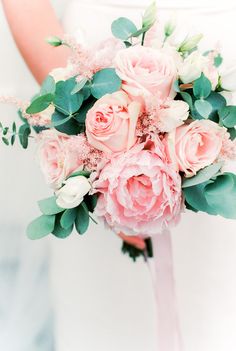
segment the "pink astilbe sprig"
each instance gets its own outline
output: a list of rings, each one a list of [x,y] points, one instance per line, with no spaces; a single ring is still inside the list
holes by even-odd
[[[27,107],[31,104],[30,103],[29,101],[25,101],[17,98],[13,96],[0,96],[0,103],[2,103],[15,106],[21,111],[22,115],[24,118],[28,118],[29,116],[26,112]]]

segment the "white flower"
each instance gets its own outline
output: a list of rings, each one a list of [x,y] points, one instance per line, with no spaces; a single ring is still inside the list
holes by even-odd
[[[220,92],[220,96],[221,95],[225,98],[227,105],[236,105],[236,96],[235,96],[236,94],[232,92],[225,91],[221,91],[223,92]]]
[[[56,68],[51,71],[49,75],[54,78],[54,80],[56,83],[60,81],[65,81],[68,77],[72,68],[71,65],[67,65],[66,67],[62,68]]]
[[[183,62],[179,69],[179,76],[182,82],[186,84],[192,82],[200,77],[205,65],[207,64],[207,59],[203,56],[197,51],[195,51],[186,58]]]
[[[91,185],[87,178],[83,176],[76,176],[70,178],[65,181],[64,182],[64,186],[56,192],[57,200],[57,205],[62,208],[68,209],[77,207],[83,200],[84,196],[90,191],[91,187]]]
[[[159,110],[157,114],[158,120],[158,126],[161,132],[170,132],[176,128],[182,125],[189,115],[189,106],[186,102],[179,100],[170,100]]]
[[[231,68],[225,71],[221,76],[221,87],[226,90],[231,91],[236,91],[236,65]]]

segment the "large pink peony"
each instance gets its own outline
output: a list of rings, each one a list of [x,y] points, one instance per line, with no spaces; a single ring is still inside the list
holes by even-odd
[[[126,93],[122,91],[119,91],[112,94],[108,94],[99,99],[88,112],[86,118],[86,133],[89,144],[93,146],[93,147],[106,153],[113,153],[125,151],[134,145],[136,141],[136,127],[141,107],[138,102],[131,101]]]
[[[96,209],[96,213],[99,217],[103,217],[109,226],[118,233],[122,232],[128,235],[135,235],[150,236],[156,234],[169,225],[178,221],[182,206],[181,185],[181,178],[177,172],[167,163],[163,148],[162,142],[157,138],[155,142],[151,141],[137,145],[126,153],[115,157],[102,169],[99,175],[99,179],[95,181],[93,185],[96,191],[100,193]]]
[[[195,175],[197,171],[213,163],[217,158],[221,150],[226,131],[226,130],[210,120],[197,120],[189,124],[179,127],[167,135],[167,148],[170,159],[177,167],[180,171],[184,172],[185,176],[191,176]]]
[[[129,94],[136,97],[154,95],[158,97],[162,100],[166,100],[166,98],[173,94],[172,86],[177,74],[174,59],[160,50],[154,49],[149,47],[145,47],[137,45],[120,51],[116,54],[115,63],[116,71],[123,82],[122,88]]]
[[[56,189],[60,187],[65,179],[73,172],[78,169],[82,169],[82,162],[79,156],[78,147],[84,142],[85,138],[84,136],[70,136],[57,132],[54,130],[47,130],[40,133],[38,142],[39,140],[38,154],[41,168],[46,180],[46,182]]]

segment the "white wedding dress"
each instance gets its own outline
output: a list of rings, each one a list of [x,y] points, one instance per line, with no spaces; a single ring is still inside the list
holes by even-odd
[[[102,225],[92,225],[88,231],[82,238],[75,234],[64,241],[53,241],[53,256],[52,275],[57,326],[57,351],[157,351],[155,336],[156,330],[154,300],[151,283],[148,271],[142,260],[134,264],[120,253],[121,242],[112,232],[104,229]],[[188,212],[182,216],[182,221],[172,234],[174,250],[174,266],[182,332],[186,351],[236,351],[236,223],[222,218]],[[236,60],[236,48],[232,40],[232,36],[236,14],[235,0],[218,1],[161,0],[157,2],[159,16],[161,20],[169,19],[174,10],[185,31],[190,30],[205,33],[205,46],[210,49],[219,41],[222,45],[222,52],[229,61]],[[78,1],[69,2],[63,20],[66,31],[76,36],[78,40],[85,41],[94,44],[111,35],[110,23],[119,16],[126,16],[140,24],[141,14],[150,2],[143,0]]]

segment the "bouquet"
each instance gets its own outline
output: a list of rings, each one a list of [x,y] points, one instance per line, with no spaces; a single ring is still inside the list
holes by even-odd
[[[135,260],[137,256],[152,257],[152,244],[157,234],[164,233],[156,240],[163,240],[169,228],[179,222],[182,212],[188,210],[196,212],[200,211],[236,220],[236,176],[231,165],[236,159],[236,107],[233,103],[232,91],[236,89],[235,69],[227,71],[218,47],[202,53],[198,47],[203,35],[186,36],[183,41],[177,42],[176,25],[171,21],[162,26],[156,18],[155,3],[144,12],[140,28],[124,16],[112,22],[113,37],[92,48],[74,42],[72,38],[51,37],[47,40],[52,46],[68,45],[71,49],[71,55],[67,67],[54,69],[44,81],[39,93],[34,96],[30,103],[21,104],[19,114],[23,124],[18,128],[14,122],[11,128],[1,126],[2,140],[5,144],[14,144],[17,134],[23,148],[27,148],[29,136],[33,137],[37,145],[37,154],[42,171],[53,192],[52,196],[37,203],[42,215],[28,225],[27,233],[29,238],[38,239],[50,234],[60,238],[67,238],[74,229],[81,235],[87,231],[90,221],[101,220],[124,240],[123,249]]]

